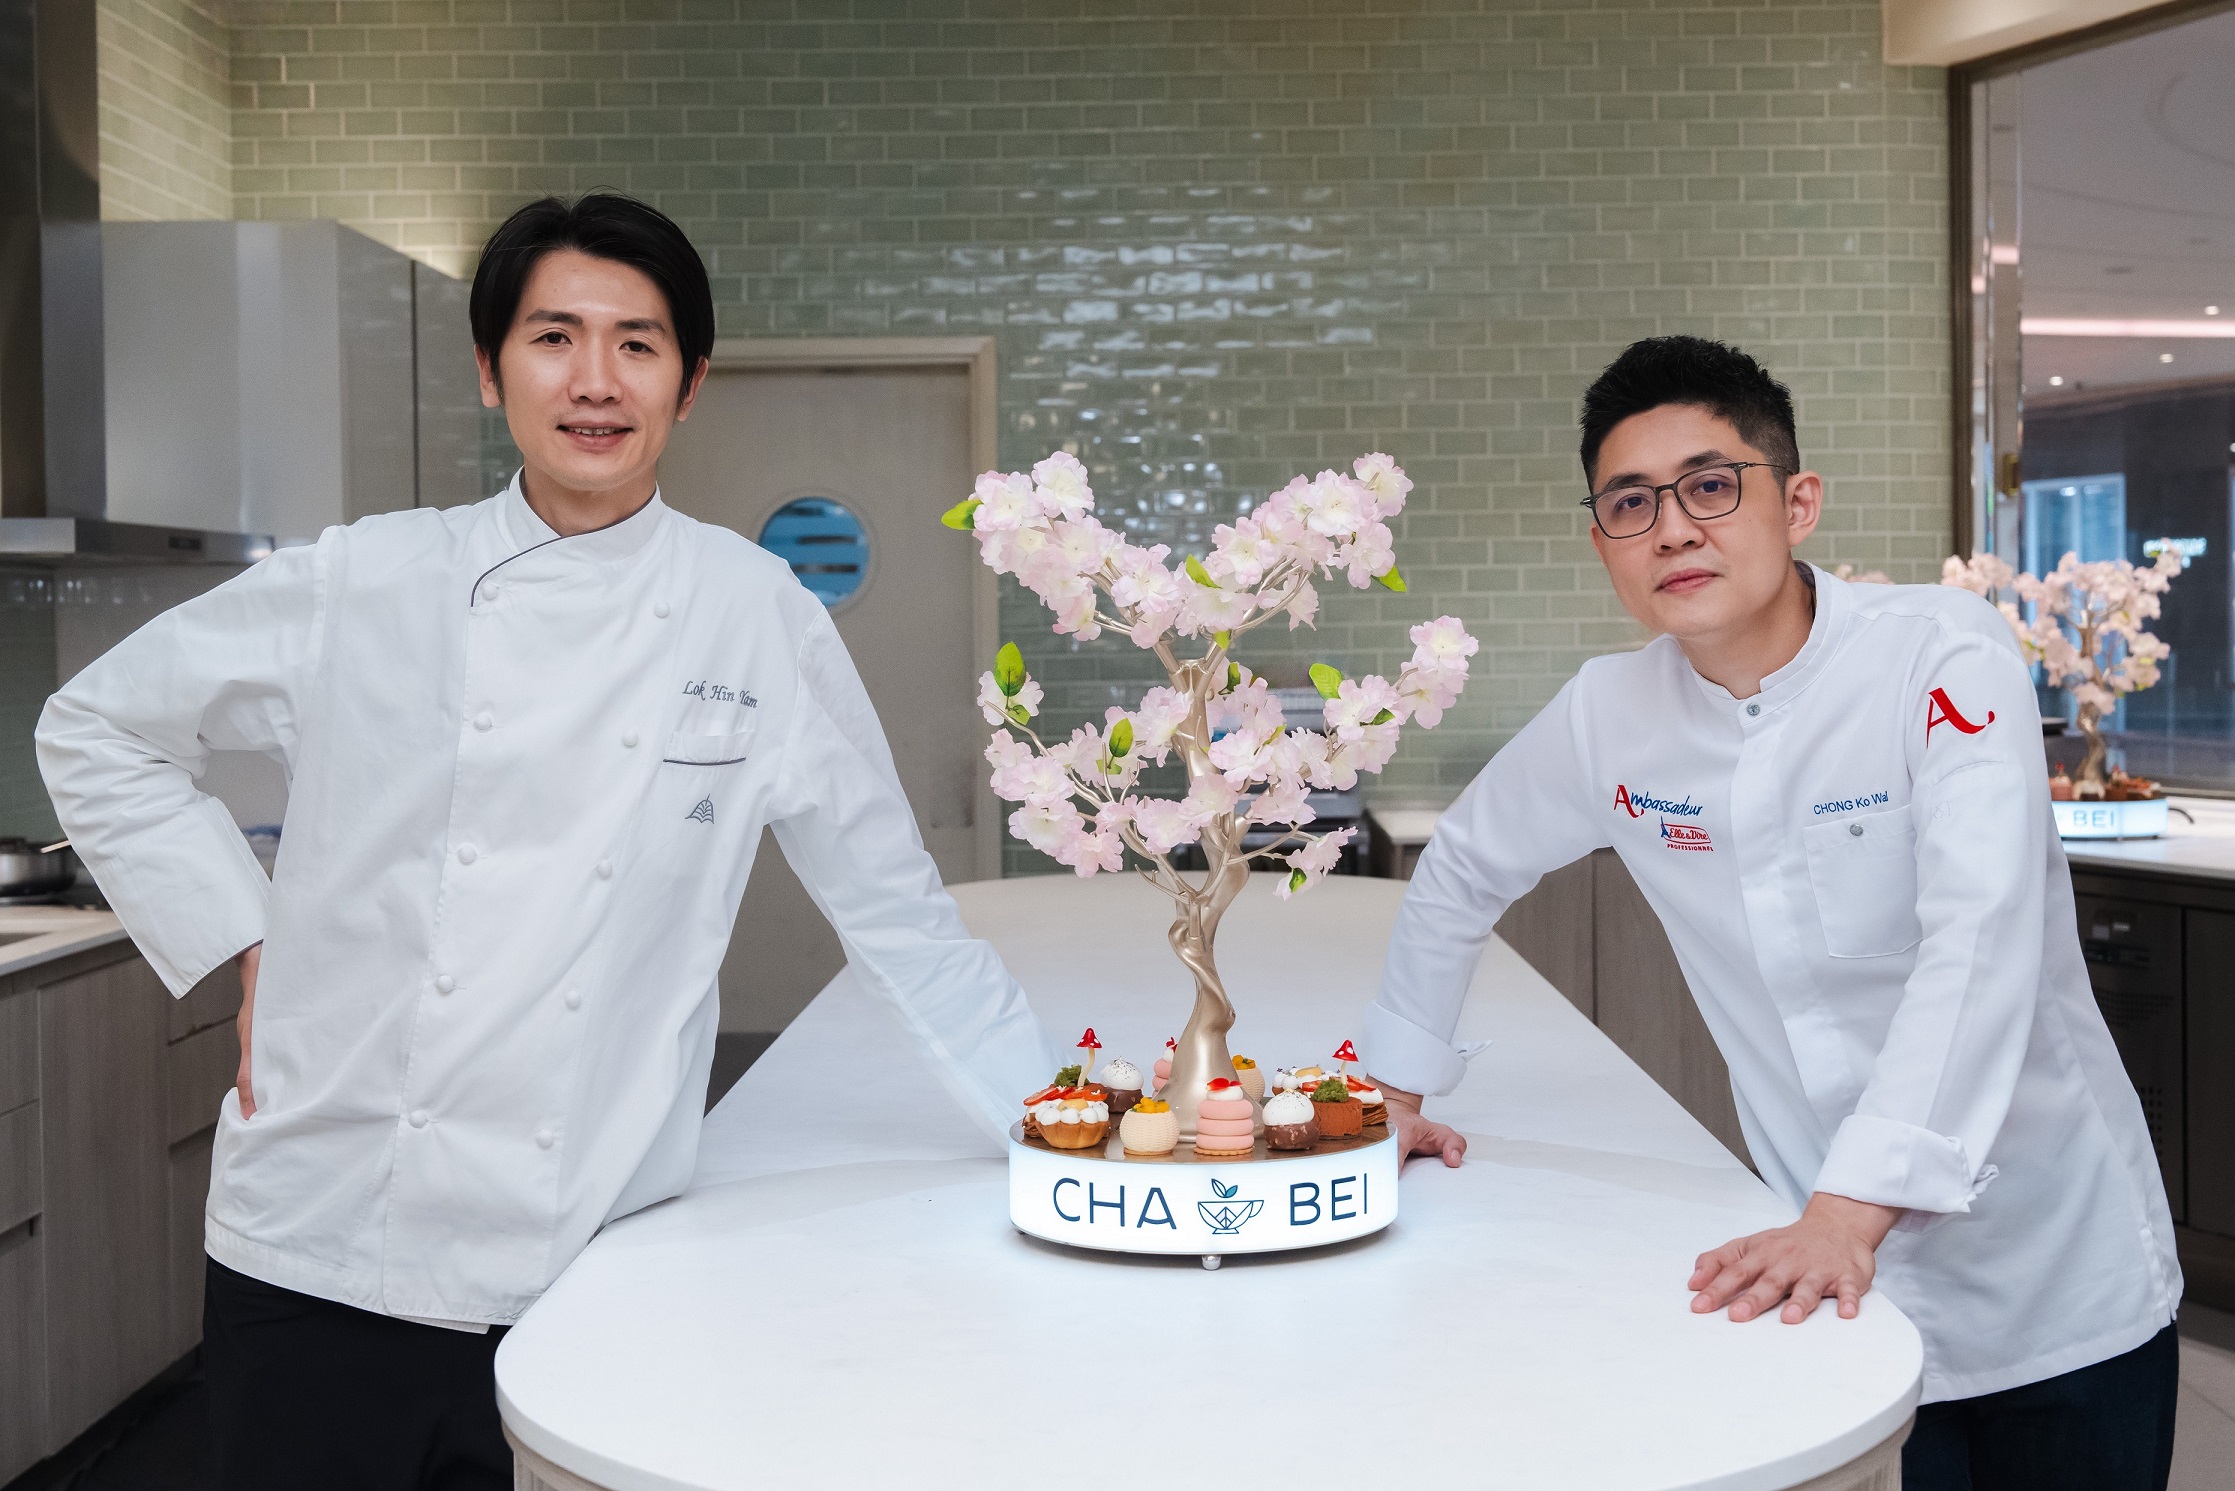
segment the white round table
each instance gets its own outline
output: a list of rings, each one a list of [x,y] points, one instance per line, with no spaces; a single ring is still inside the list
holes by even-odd
[[[667,1491],[890,1484],[921,1488],[1365,1477],[1372,1484],[1646,1491],[1650,1488],[1892,1488],[1920,1384],[1921,1342],[1907,1318],[1877,1293],[1851,1322],[1826,1307],[1802,1326],[1691,1314],[1684,1282],[1697,1253],[1792,1213],[1516,955],[1493,941],[1474,982],[1459,1038],[1494,1040],[1457,1093],[1430,1108],[1470,1135],[1462,1169],[1416,1159],[1405,1169],[1402,1216],[1386,1232],[1328,1249],[1233,1258],[1215,1274],[1193,1261],[1082,1253],[1026,1238],[1007,1224],[1003,1146],[957,1109],[887,1005],[841,974],[709,1116],[689,1193],[609,1226],[511,1333],[497,1355],[498,1394],[525,1488]],[[1060,1041],[1086,1024],[1144,1069],[1186,1016],[1191,986],[1164,941],[1168,902],[1132,877],[1046,878],[962,885],[953,892],[973,930],[994,942]],[[1261,876],[1229,913],[1217,951],[1240,1015],[1231,1044],[1269,1069],[1320,1059],[1357,1028],[1404,887],[1341,877],[1286,903]]]

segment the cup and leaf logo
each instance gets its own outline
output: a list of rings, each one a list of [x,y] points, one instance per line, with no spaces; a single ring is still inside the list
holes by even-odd
[[[1224,1184],[1214,1177],[1210,1182],[1216,1200],[1197,1202],[1199,1214],[1215,1236],[1235,1236],[1242,1226],[1262,1211],[1265,1202],[1256,1199],[1236,1200],[1239,1184]]]

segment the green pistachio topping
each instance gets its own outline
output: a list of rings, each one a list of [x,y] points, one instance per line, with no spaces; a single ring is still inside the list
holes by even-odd
[[[1312,1101],[1319,1103],[1339,1103],[1347,1100],[1349,1096],[1346,1084],[1339,1077],[1328,1077],[1318,1084],[1311,1094]]]
[[[1072,1087],[1080,1085],[1083,1072],[1082,1066],[1074,1064],[1060,1068],[1054,1079],[1055,1086]]]

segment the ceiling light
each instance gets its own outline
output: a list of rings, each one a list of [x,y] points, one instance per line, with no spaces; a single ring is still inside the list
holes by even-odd
[[[2153,319],[2125,319],[2070,317],[2022,317],[2020,326],[2023,335],[2036,336],[2155,338],[2235,338],[2235,318]]]
[[[2173,354],[2169,353],[2160,353],[2159,359],[2160,363],[2167,364],[2171,363],[2174,359]]]
[[[2217,305],[2208,305],[2205,309],[2205,314],[2209,316],[2216,316],[2220,314],[2220,307]]]
[[[2052,376],[2049,380],[2051,387],[2061,387],[2065,380],[2060,376]]]

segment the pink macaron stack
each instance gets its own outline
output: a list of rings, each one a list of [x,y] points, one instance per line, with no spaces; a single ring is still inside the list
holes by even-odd
[[[1254,1107],[1237,1080],[1217,1077],[1210,1082],[1208,1095],[1198,1104],[1195,1147],[1197,1154],[1246,1154],[1254,1148]]]

